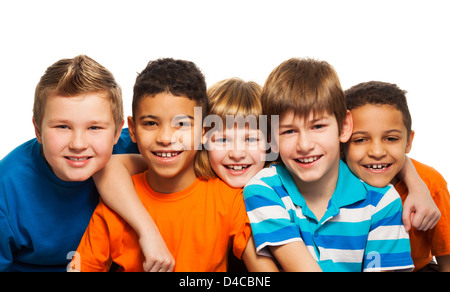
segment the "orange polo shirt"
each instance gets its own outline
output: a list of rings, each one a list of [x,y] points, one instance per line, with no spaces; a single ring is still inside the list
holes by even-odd
[[[147,182],[145,173],[132,176],[138,194],[145,207],[151,215],[176,262],[174,271],[188,271],[201,272],[226,271],[228,250],[232,247],[234,254],[240,259],[251,233],[251,229],[242,195],[242,189],[231,188],[219,179],[205,181],[198,179],[186,189],[177,193],[167,194],[158,193],[152,190]],[[144,258],[139,245],[138,236],[129,225],[101,201],[95,211],[78,248],[81,271],[107,271],[112,261],[120,266],[120,271],[142,271],[142,267]]]
[[[434,201],[441,213],[441,217],[434,229],[423,232],[412,228],[410,232],[411,254],[415,267],[415,271],[422,269],[431,261],[433,256],[442,256],[450,254],[450,197],[446,182],[442,175],[433,168],[411,159],[419,175],[428,187]],[[403,203],[408,195],[408,191],[406,186],[403,182],[399,182],[394,186],[400,195]]]

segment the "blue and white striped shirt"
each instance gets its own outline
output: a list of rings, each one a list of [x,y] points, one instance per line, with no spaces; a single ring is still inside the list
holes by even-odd
[[[402,205],[399,195],[393,187],[375,188],[363,182],[351,173],[346,164],[340,160],[338,183],[323,217],[318,221],[312,211],[308,208],[293,179],[285,166],[281,164],[264,169],[251,179],[244,189],[245,202],[252,227],[253,234],[258,253],[262,255],[269,255],[268,246],[277,246],[297,241],[303,241],[313,256],[324,271],[354,271],[411,270],[414,266],[411,258],[409,237],[402,223]]]

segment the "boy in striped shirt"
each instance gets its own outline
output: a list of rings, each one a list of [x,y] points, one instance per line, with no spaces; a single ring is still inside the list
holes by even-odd
[[[402,223],[402,205],[399,195],[391,186],[384,188],[374,188],[358,179],[340,159],[340,144],[347,142],[352,133],[353,123],[351,115],[346,109],[345,98],[336,72],[328,63],[307,59],[289,59],[273,70],[266,81],[262,96],[263,113],[268,115],[268,120],[274,116],[279,116],[279,127],[271,129],[273,133],[272,150],[279,153],[282,162],[259,172],[245,187],[244,196],[258,254],[273,255],[285,271],[296,271],[302,261],[305,247],[309,250],[323,271],[363,271],[410,270],[414,267],[410,255],[409,238]]]

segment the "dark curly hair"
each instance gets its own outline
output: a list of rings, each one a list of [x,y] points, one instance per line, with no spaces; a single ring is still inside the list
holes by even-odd
[[[147,66],[138,76],[135,82],[132,106],[133,115],[134,117],[138,105],[141,99],[147,97],[151,97],[164,92],[170,93],[176,96],[184,96],[196,102],[198,106],[203,107],[202,112],[204,116],[207,112],[207,107],[208,103],[206,82],[204,76],[200,70],[193,62],[181,60],[177,60],[170,58],[165,58],[149,62]]]
[[[401,89],[395,84],[377,81],[372,81],[368,82],[364,82],[356,85],[350,88],[345,91],[347,108],[351,110],[361,107],[367,104],[376,105],[391,105],[398,109],[402,114],[404,123],[407,130],[408,136],[411,134],[412,120],[408,106],[406,95],[407,91]]]

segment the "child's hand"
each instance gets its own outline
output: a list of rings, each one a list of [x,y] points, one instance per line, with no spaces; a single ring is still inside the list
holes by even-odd
[[[406,231],[408,231],[413,227],[417,230],[422,231],[426,231],[433,228],[437,223],[442,215],[430,195],[428,188],[425,188],[419,192],[409,193],[403,205],[403,209],[402,218]]]
[[[410,158],[406,157],[404,166],[398,174],[398,178],[406,184],[409,193],[403,205],[403,209],[402,218],[406,231],[408,231],[413,227],[420,231],[425,231],[434,228],[440,218],[441,214],[432,197],[426,184],[422,180],[415,168]]]
[[[172,255],[168,249],[165,243],[158,230],[157,229],[150,232],[146,232],[141,234],[139,241],[143,254],[145,259],[143,264],[143,268],[145,272],[172,272],[175,265],[175,261]]]

